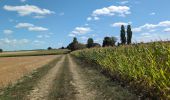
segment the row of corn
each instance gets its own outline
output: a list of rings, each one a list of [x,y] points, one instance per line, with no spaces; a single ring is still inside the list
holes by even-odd
[[[96,64],[100,66],[99,67],[113,78],[117,80],[122,84],[131,88],[143,98],[160,99],[170,99],[170,43],[156,42],[158,43],[140,44],[133,45],[114,47],[98,48],[86,49],[73,52],[71,54],[77,57]]]

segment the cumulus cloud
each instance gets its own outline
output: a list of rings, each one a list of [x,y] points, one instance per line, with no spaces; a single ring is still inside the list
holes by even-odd
[[[164,32],[170,32],[170,28],[166,28],[165,30],[164,28]]]
[[[31,31],[47,31],[49,29],[42,27],[38,27],[34,26],[36,27],[29,27],[28,30]]]
[[[4,34],[9,35],[13,33],[13,31],[8,29],[7,29],[3,31]]]
[[[124,5],[130,2],[128,1],[122,1],[120,2],[119,3],[119,4]]]
[[[152,30],[159,27],[166,27],[170,26],[170,21],[162,21],[157,24],[145,24],[141,26],[134,28],[133,29],[134,32],[141,32],[143,30]]]
[[[14,27],[19,28],[26,28],[33,27],[35,25],[28,23],[19,23]]]
[[[92,17],[88,17],[87,20],[87,21],[96,20],[100,20],[100,18],[96,16]]]
[[[45,43],[44,41],[36,40],[35,41],[34,39],[33,44],[37,46],[41,45]]]
[[[88,17],[87,20],[87,21],[91,21],[92,19],[92,17]]]
[[[0,45],[6,45],[10,46],[23,45],[29,43],[29,40],[27,39],[15,39],[3,38],[5,39],[0,39]]]
[[[115,23],[114,23],[110,26],[115,27],[120,27],[121,25],[125,25],[125,26],[131,23],[129,22],[130,23],[121,22],[117,22]]]
[[[149,14],[151,15],[155,15],[157,13],[153,12],[151,13]]]
[[[49,28],[39,27],[41,26],[36,26],[32,24],[28,23],[19,23],[14,27],[19,28],[25,28],[30,31],[47,31],[48,29]]]
[[[22,2],[26,2],[28,0],[19,0]]]
[[[36,37],[41,39],[42,38],[50,38],[50,35],[39,35]]]
[[[5,5],[3,8],[8,11],[13,11],[17,12],[20,16],[26,16],[34,14],[36,16],[43,16],[51,14],[55,13],[54,12],[47,9],[43,9],[33,5],[27,5],[19,6],[15,6]]]
[[[103,15],[108,16],[112,16],[116,15],[121,16],[125,16],[131,13],[130,10],[130,8],[126,6],[108,6],[110,7],[106,7],[99,9],[95,9],[97,10],[93,11],[92,16],[102,16]]]
[[[71,37],[75,37],[76,35],[71,33],[67,36]]]
[[[71,33],[69,36],[72,36],[85,34],[90,32],[91,30],[92,32],[91,28],[87,27],[76,27]]]
[[[152,37],[151,33],[141,33],[141,37],[142,36],[147,38]]]

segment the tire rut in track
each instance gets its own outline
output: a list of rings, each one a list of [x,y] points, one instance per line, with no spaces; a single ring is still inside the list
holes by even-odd
[[[67,55],[61,68],[60,67],[60,71],[57,73],[56,78],[54,81],[53,87],[50,94],[49,93],[49,98],[47,99],[52,100],[76,100],[75,95],[78,92],[74,89],[76,88],[71,84],[73,80],[73,77],[69,66],[70,66],[69,62],[68,55]]]
[[[63,63],[64,63],[65,55],[64,55],[59,62],[57,62],[56,66],[55,66],[51,69],[50,69],[48,73],[43,77],[42,78],[33,89],[34,90],[30,91],[30,95],[27,96],[27,100],[48,100],[48,96],[52,87],[53,83],[54,79],[55,81],[56,76],[59,71],[60,67],[62,67]]]
[[[69,64],[70,70],[72,74],[73,79],[72,84],[75,88],[75,90],[78,92],[75,94],[76,100],[95,100],[96,96],[96,91],[94,90],[90,90],[88,87],[88,83],[84,80],[80,71],[79,69],[78,71],[78,67],[79,67],[76,63],[70,56],[70,55],[68,56],[69,60]]]

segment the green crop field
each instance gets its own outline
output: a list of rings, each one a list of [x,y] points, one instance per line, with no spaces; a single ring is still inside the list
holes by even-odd
[[[29,51],[21,52],[17,51],[19,52],[15,52],[9,53],[11,52],[4,53],[0,53],[0,57],[12,57],[27,56],[39,56],[48,55],[52,55],[65,54],[69,52],[69,50],[65,49],[57,49],[55,50],[43,50]]]
[[[140,94],[140,96],[145,98],[160,99],[170,99],[170,43],[168,42],[154,42],[156,43],[140,44],[132,45],[115,47],[97,48],[81,50],[73,52],[71,54],[88,62],[90,62],[99,65],[100,69],[105,72],[111,77],[116,80],[117,80],[124,85],[129,87],[139,94]]]

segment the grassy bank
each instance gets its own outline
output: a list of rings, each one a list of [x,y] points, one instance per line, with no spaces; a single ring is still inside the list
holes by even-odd
[[[58,56],[56,59],[47,64],[40,68],[39,68],[32,73],[32,74],[25,76],[21,79],[15,84],[7,87],[7,88],[0,90],[0,100],[24,100],[24,98],[27,94],[28,95],[29,92],[33,87],[41,78],[42,77],[48,72],[48,70],[55,66],[56,63],[58,62],[59,58]]]
[[[158,42],[156,43],[133,45],[116,47],[98,48],[88,49],[72,52],[72,55],[85,60],[89,62],[92,62],[100,66],[100,67],[103,71],[114,79],[118,81],[123,85],[131,88],[139,95],[141,95],[141,98],[160,99],[170,99],[170,69],[170,43],[164,43]]]
[[[39,50],[32,52],[30,52],[26,53],[28,52],[22,53],[18,53],[18,52],[11,54],[0,53],[0,57],[15,57],[28,56],[39,56],[52,55],[66,54],[69,53],[69,50],[65,49],[59,49],[55,50]]]

